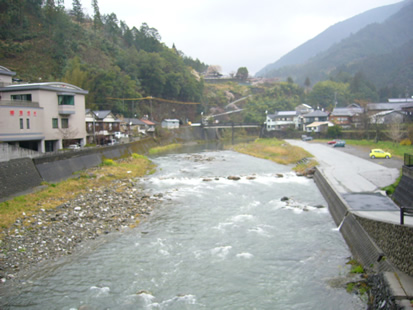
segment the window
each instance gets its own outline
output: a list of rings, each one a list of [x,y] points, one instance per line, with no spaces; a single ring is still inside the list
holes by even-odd
[[[27,129],[30,129],[30,119],[26,119],[26,125]]]
[[[74,96],[72,95],[58,95],[58,104],[61,105],[74,105]]]
[[[20,129],[24,129],[24,123],[22,118],[19,119],[20,123]]]
[[[21,94],[17,95],[11,95],[11,99],[14,100],[15,100],[32,101],[32,97],[31,94]]]
[[[61,128],[69,128],[69,119],[67,118],[62,118],[61,121]]]
[[[58,119],[57,118],[53,118],[52,121],[52,128],[58,128]]]

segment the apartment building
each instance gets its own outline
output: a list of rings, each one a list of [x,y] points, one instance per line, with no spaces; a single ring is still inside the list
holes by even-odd
[[[55,82],[17,84],[13,83],[12,78],[16,73],[0,65],[0,141],[40,152],[52,152],[66,147],[71,144],[85,145],[86,141],[85,110],[85,95],[89,92],[69,83]]]

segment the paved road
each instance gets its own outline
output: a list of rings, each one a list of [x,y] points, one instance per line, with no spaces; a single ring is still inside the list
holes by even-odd
[[[380,188],[394,183],[400,174],[400,170],[403,164],[401,160],[395,158],[389,159],[377,159],[373,160],[368,157],[368,150],[347,146],[344,148],[334,148],[328,145],[312,142],[306,142],[299,140],[285,140],[289,143],[303,148],[314,155],[319,164],[319,168],[338,192],[340,193],[347,202],[352,213],[361,216],[379,221],[390,222],[396,224],[400,224],[400,209],[388,196],[378,195]],[[413,225],[413,217],[405,217],[405,225]]]
[[[300,146],[315,156],[319,164],[319,168],[346,201],[349,207],[350,212],[359,216],[383,222],[387,222],[395,224],[400,224],[400,209],[390,198],[378,192],[379,188],[393,183],[399,175],[403,162],[397,158],[393,158],[389,160],[383,159],[370,160],[368,156],[369,150],[350,146],[343,148],[336,148],[323,144],[312,142],[306,142],[298,140],[286,140],[292,145]],[[385,275],[390,284],[391,290],[400,296],[413,296],[413,278],[407,275],[402,272],[398,272],[396,277],[393,272],[387,272]],[[405,225],[413,226],[413,217],[405,217]],[[409,300],[405,299],[406,304],[409,304]]]
[[[330,145],[311,142],[306,142],[299,140],[286,140],[290,144],[302,147],[312,154],[320,164],[319,168],[329,179],[338,192],[343,194],[345,193],[374,192],[385,186],[392,184],[401,175],[399,171],[403,164],[396,159],[369,159],[368,154],[350,146],[343,148],[334,148]]]

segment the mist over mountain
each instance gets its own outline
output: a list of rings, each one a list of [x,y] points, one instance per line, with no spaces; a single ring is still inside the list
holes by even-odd
[[[413,53],[411,48],[413,37],[413,0],[398,3],[373,9],[330,27],[324,32],[290,52],[274,63],[268,65],[258,72],[255,76],[278,78],[282,80],[291,77],[295,82],[303,84],[307,76],[313,84],[340,72],[346,72],[353,74],[360,71],[378,87],[388,86],[398,80],[405,84],[412,80],[411,71]]]

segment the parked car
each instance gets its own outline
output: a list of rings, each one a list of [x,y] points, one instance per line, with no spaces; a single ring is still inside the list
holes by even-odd
[[[383,151],[385,150],[379,149],[372,149],[369,155],[369,157],[373,159],[378,158],[385,158],[390,159],[392,155],[388,152]]]
[[[73,150],[79,150],[80,148],[81,147],[77,144],[71,144],[73,145],[69,145],[68,148],[68,149]]]
[[[327,144],[331,145],[336,144],[337,140],[330,140],[332,141],[328,141]]]
[[[338,141],[336,141],[336,143],[332,146],[335,147],[345,147],[346,142],[342,140]]]
[[[304,135],[303,136],[302,134],[301,139],[304,141],[310,141],[314,139],[310,136]]]

